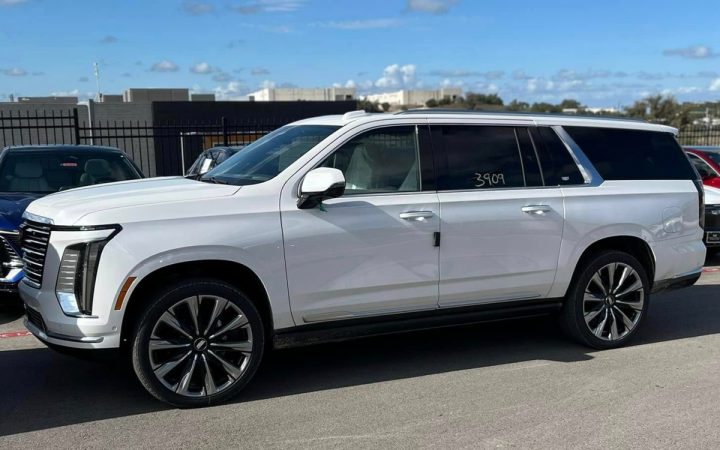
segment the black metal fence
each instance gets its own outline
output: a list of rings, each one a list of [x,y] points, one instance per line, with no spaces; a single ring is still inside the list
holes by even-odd
[[[111,146],[120,148],[137,163],[147,176],[182,175],[202,151],[216,145],[246,145],[295,119],[253,119],[228,121],[223,118],[217,121],[168,123],[161,124],[135,121],[102,121],[90,123],[79,121],[77,108],[66,112],[49,112],[41,111],[18,113],[0,111],[0,146],[46,144],[86,144]]]
[[[720,146],[720,126],[691,125],[680,130],[679,136],[679,140],[682,145],[695,146]]]
[[[245,145],[252,142],[279,127],[299,118],[262,118],[208,121],[152,123],[136,121],[103,121],[88,123],[79,119],[78,108],[61,111],[0,111],[0,147],[11,145],[56,144],[88,144],[114,146],[124,150],[140,167],[147,176],[179,175],[184,173],[203,150],[216,145]],[[720,146],[720,126],[691,125],[680,130],[679,140],[682,145],[703,145]]]

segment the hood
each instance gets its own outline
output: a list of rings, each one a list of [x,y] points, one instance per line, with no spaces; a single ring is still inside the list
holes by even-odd
[[[93,213],[113,209],[147,205],[209,199],[232,195],[239,190],[239,186],[215,184],[192,180],[181,177],[164,177],[111,183],[69,190],[49,195],[33,202],[27,209],[28,213],[52,219],[55,225],[73,225],[84,216]]]
[[[43,196],[45,194],[33,193],[6,193],[0,192],[0,230],[12,231],[17,230],[22,220],[22,215],[31,202]]]

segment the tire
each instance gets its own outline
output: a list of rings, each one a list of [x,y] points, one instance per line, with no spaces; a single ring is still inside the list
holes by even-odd
[[[612,250],[596,254],[582,267],[578,268],[579,272],[574,278],[566,296],[560,318],[564,330],[574,339],[584,345],[597,349],[607,349],[621,347],[631,340],[637,333],[648,311],[650,288],[646,270],[637,259],[626,253]]]
[[[158,399],[171,405],[183,408],[191,408],[219,404],[237,395],[253,377],[263,357],[265,331],[261,317],[252,301],[242,292],[233,286],[220,281],[209,279],[193,279],[183,281],[162,290],[150,298],[147,309],[141,314],[132,337],[131,355],[133,369],[138,379],[148,392]]]

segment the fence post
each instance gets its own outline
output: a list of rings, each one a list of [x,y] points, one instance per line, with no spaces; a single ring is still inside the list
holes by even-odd
[[[73,108],[73,113],[74,131],[75,145],[79,145],[80,143],[80,138],[79,119],[78,108]]]
[[[223,145],[228,147],[229,143],[229,139],[227,125],[226,119],[223,115],[223,117],[221,117],[221,122],[223,137]]]

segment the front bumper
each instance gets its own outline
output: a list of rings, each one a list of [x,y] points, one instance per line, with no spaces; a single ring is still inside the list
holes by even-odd
[[[120,333],[116,326],[109,327],[107,323],[94,317],[81,318],[67,316],[63,313],[55,296],[54,292],[34,289],[21,281],[18,291],[26,307],[25,325],[30,332],[44,342],[60,346],[85,349],[118,348],[120,340]]]

